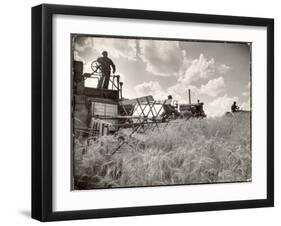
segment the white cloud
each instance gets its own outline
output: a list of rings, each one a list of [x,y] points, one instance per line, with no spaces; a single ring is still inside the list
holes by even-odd
[[[80,56],[84,58],[85,62],[92,61],[98,58],[104,50],[109,52],[108,53],[110,58],[118,58],[123,57],[132,60],[136,60],[136,41],[131,39],[106,38],[100,37],[77,37],[75,40],[74,46],[74,50],[78,52]]]
[[[248,82],[248,83],[245,88],[246,88],[246,91],[243,92],[242,95],[247,97],[248,96],[250,95],[250,82]]]
[[[139,40],[139,56],[143,61],[146,65],[146,70],[156,75],[161,76],[176,76],[179,72],[179,71],[183,64],[185,55],[185,51],[182,51],[179,45],[179,42],[175,41],[143,40]]]
[[[202,94],[209,95],[207,96],[215,97],[224,92],[225,92],[225,86],[224,79],[223,77],[219,77],[214,79],[207,81],[209,82],[205,85],[202,85],[200,88],[199,92]]]
[[[97,52],[101,54],[101,52],[105,50],[108,51],[109,55],[115,58],[124,57],[132,60],[136,60],[136,57],[135,40],[127,39],[102,38],[94,38],[93,41],[94,48]]]
[[[84,63],[85,63],[84,59],[80,56],[79,55],[78,51],[74,51],[73,53],[75,62],[76,61],[80,61]]]
[[[181,103],[188,103],[188,90],[182,83],[178,83],[172,86],[167,89],[167,95],[172,95],[172,96],[174,100],[178,100]],[[194,86],[189,86],[188,88],[191,89],[192,93],[191,96],[198,96],[198,88]]]
[[[240,107],[242,110],[250,110],[251,109],[250,98],[250,96],[247,101],[243,102]]]
[[[167,95],[163,91],[159,83],[160,82],[154,81],[150,81],[148,82],[144,82],[135,86],[135,90],[138,95],[140,96],[144,96],[151,95],[157,100],[165,99]]]
[[[218,78],[210,80],[209,81],[206,85],[201,85],[203,86],[199,87],[193,85],[189,85],[187,86],[183,83],[179,82],[176,84],[172,86],[167,89],[167,93],[172,95],[173,97],[181,102],[187,103],[188,101],[188,89],[192,90],[191,91],[191,95],[193,99],[192,102],[195,102],[194,98],[198,98],[202,95],[205,95],[211,97],[215,97],[219,95],[220,94],[225,93],[225,86],[224,79],[221,77]]]
[[[78,36],[74,37],[72,41],[73,41],[74,50],[79,52],[83,52],[84,51],[88,48],[92,48],[93,46],[92,39],[89,37],[85,37]]]
[[[179,81],[187,85],[191,85],[190,84],[199,80],[204,80],[208,79],[214,75],[215,67],[215,62],[213,58],[212,58],[209,60],[206,59],[203,54],[200,54],[199,58],[197,59],[192,60],[191,65],[190,65],[179,79]]]
[[[231,105],[232,105],[234,101],[238,101],[238,97],[228,97],[226,93],[225,95],[218,98],[208,103],[204,106],[205,111],[207,115],[212,117],[224,115],[226,112],[230,111]]]
[[[241,109],[244,110],[249,110],[251,109],[250,98],[251,98],[250,93],[250,88],[251,84],[249,81],[248,84],[246,86],[246,91],[242,93],[242,97],[243,96],[247,98],[247,100],[241,104]]]
[[[224,74],[228,72],[230,69],[231,71],[231,67],[225,64],[222,64],[218,66],[217,69],[220,74]]]

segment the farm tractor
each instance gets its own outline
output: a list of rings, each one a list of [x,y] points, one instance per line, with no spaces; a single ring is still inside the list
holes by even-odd
[[[206,117],[203,108],[203,103],[191,104],[191,98],[189,89],[189,104],[178,104],[177,102],[173,105],[167,103],[167,100],[161,101],[154,100],[152,95],[145,96],[132,99],[127,99],[123,97],[122,90],[123,84],[120,80],[120,75],[110,75],[109,89],[97,88],[96,86],[101,78],[101,74],[100,65],[97,61],[93,61],[91,65],[92,73],[83,73],[83,62],[77,61],[72,61],[73,93],[72,105],[73,111],[73,135],[76,137],[80,136],[95,137],[99,137],[104,135],[113,134],[121,128],[132,128],[130,136],[137,132],[144,132],[148,129],[152,129],[159,128],[161,123],[168,123],[173,120],[179,118],[185,119],[194,118],[202,118]]]

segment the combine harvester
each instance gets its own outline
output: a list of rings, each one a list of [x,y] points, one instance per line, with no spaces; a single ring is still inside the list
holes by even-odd
[[[122,92],[123,83],[120,80],[120,75],[111,75],[108,89],[97,88],[85,85],[86,81],[92,80],[95,85],[99,82],[101,75],[100,66],[96,60],[91,63],[92,73],[83,73],[83,63],[79,61],[73,61],[73,97],[72,101],[73,123],[73,134],[75,137],[84,136],[96,138],[104,135],[113,134],[121,128],[132,128],[131,135],[137,132],[144,132],[148,129],[152,129],[159,128],[159,123],[167,123],[174,119],[181,118],[189,119],[190,118],[202,118],[206,117],[203,108],[203,103],[191,104],[190,89],[189,92],[189,104],[175,104],[175,108],[170,105],[172,104],[167,104],[167,100],[161,101],[154,100],[153,96],[150,95],[133,99],[127,99],[123,97]]]

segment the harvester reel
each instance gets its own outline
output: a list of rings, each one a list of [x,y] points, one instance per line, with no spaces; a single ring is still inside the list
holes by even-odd
[[[100,74],[101,72],[101,64],[97,61],[93,61],[91,64],[91,68],[93,72],[93,74]]]

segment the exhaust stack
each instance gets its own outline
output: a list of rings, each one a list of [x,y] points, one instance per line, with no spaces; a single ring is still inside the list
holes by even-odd
[[[191,93],[189,88],[188,90],[189,102],[190,105],[191,103]]]

